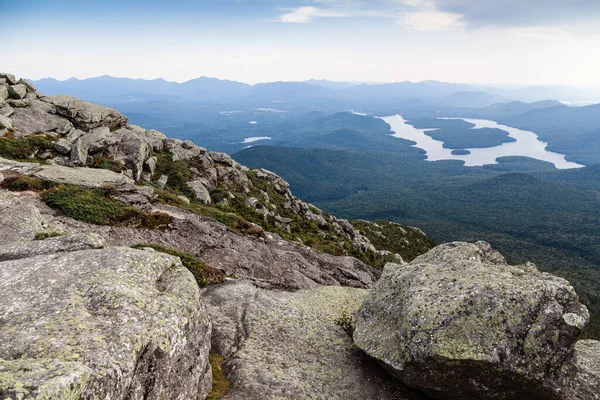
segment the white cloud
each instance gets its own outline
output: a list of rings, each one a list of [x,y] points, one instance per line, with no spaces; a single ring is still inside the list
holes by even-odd
[[[288,13],[281,15],[279,18],[280,21],[286,23],[307,23],[311,22],[314,18],[325,17],[342,17],[349,16],[349,14],[343,12],[335,11],[324,10],[319,8],[308,6],[300,7]]]
[[[460,14],[449,13],[436,10],[424,10],[406,14],[400,19],[400,22],[406,24],[415,31],[426,32],[436,32],[463,29],[465,28],[465,24]]]

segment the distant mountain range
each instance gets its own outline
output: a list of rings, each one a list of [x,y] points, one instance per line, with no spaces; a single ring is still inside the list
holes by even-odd
[[[351,82],[335,82],[324,80],[312,80],[304,82],[274,82],[251,85],[239,82],[206,77],[202,77],[181,83],[167,81],[163,79],[149,80],[111,77],[105,76],[80,80],[73,78],[62,81],[51,78],[40,79],[34,82],[39,89],[48,95],[57,94],[68,94],[92,101],[114,103],[144,101],[195,101],[252,100],[291,103],[310,100],[337,100],[356,99],[373,102],[382,101],[392,102],[421,101],[431,105],[462,107],[483,107],[498,103],[516,100],[530,102],[550,99],[573,102],[600,101],[600,90],[560,86],[535,86],[520,88],[513,88],[451,83],[434,81],[370,84]]]

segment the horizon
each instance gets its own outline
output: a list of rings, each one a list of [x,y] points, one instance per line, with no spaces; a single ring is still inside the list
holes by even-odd
[[[335,80],[311,78],[301,81],[289,80],[264,81],[251,83],[243,81],[221,78],[214,76],[206,76],[202,75],[183,81],[170,80],[163,77],[151,78],[143,78],[128,76],[117,76],[106,74],[81,78],[73,76],[67,78],[61,79],[50,76],[45,76],[37,79],[33,79],[17,74],[14,75],[36,82],[44,80],[52,80],[60,82],[66,82],[71,80],[82,81],[103,78],[138,80],[150,82],[153,81],[163,81],[169,83],[183,84],[203,78],[240,83],[252,86],[263,84],[280,83],[301,83],[314,84],[311,82],[326,82],[338,84],[361,85],[368,85],[372,86],[405,83],[418,84],[431,82],[458,85],[472,85],[476,89],[485,89],[486,86],[498,88],[505,87],[519,88],[540,87],[563,87],[596,89],[600,89],[599,85],[582,84],[578,85],[553,84],[549,83],[533,84],[503,83],[484,83],[462,82],[455,82],[432,79],[417,81],[406,80],[402,81],[388,81],[374,82],[352,81]]]
[[[500,5],[494,0],[232,0],[193,2],[182,0],[168,2],[161,0],[119,2],[115,0],[76,2],[65,0],[0,0],[0,44],[3,49],[0,70],[37,80],[49,76],[62,80],[72,77],[83,79],[105,75],[184,82],[199,76],[214,76],[220,79],[256,84],[261,82],[323,80],[338,82],[420,82],[430,80],[478,85],[571,86],[598,85],[597,72],[600,68],[600,53],[592,51],[600,47],[600,2],[593,0],[575,0],[569,5],[560,0],[507,1]],[[14,21],[28,21],[26,32],[14,29]],[[70,21],[57,25],[57,20]]]

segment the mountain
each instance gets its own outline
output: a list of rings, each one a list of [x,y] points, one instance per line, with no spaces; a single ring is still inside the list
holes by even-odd
[[[287,181],[269,170],[244,167],[229,156],[132,124],[119,111],[65,95],[45,96],[28,81],[0,73],[0,321],[0,393],[7,398],[212,398],[299,398],[411,400],[465,396],[501,398],[591,398],[598,393],[600,342],[579,339],[590,316],[568,281],[540,272],[531,264],[511,265],[486,242],[467,243],[455,242],[438,246],[420,229],[383,220],[376,221],[339,219],[294,196]],[[587,217],[563,227],[563,212],[577,210],[586,217],[595,210],[598,194],[581,191],[581,201],[571,201],[571,190],[524,174],[500,174],[475,168],[468,174],[459,163],[426,163],[413,153],[405,157],[395,152],[273,148],[288,158],[270,159],[301,175],[303,168],[317,173],[306,183],[317,196],[323,196],[322,172],[344,180],[330,182],[329,196],[346,186],[350,195],[364,198],[363,215],[373,215],[372,202],[381,200],[364,193],[386,186],[388,205],[409,215],[415,211],[403,193],[390,186],[396,173],[424,186],[420,205],[431,206],[442,223],[452,218],[491,229],[505,219],[527,225],[523,234],[540,232],[526,217],[526,212],[492,216],[513,198],[538,214],[551,209],[557,215],[550,220],[553,238],[565,228],[573,234],[597,235],[596,219]],[[312,139],[387,139],[385,122],[361,115],[310,113]],[[424,182],[417,168],[426,166],[440,174],[439,189]],[[577,262],[592,253],[570,236]],[[450,167],[469,179],[450,182],[444,174]],[[406,354],[427,354],[407,363]],[[502,203],[486,203],[486,192]],[[477,363],[481,353],[497,355]],[[593,286],[584,288],[584,296],[594,295]],[[220,82],[200,82],[201,89]],[[456,187],[446,194],[441,185]],[[589,274],[582,263],[578,274]]]
[[[325,80],[318,80],[312,79],[304,82],[306,83],[324,87],[333,90],[343,90],[357,85],[361,83],[345,82],[337,82]]]

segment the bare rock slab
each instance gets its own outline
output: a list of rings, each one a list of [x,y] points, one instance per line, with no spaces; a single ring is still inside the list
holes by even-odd
[[[385,400],[420,400],[426,397],[406,387],[389,375],[378,365],[367,357],[355,346],[346,332],[334,322],[343,312],[352,313],[368,295],[368,290],[339,287],[321,287],[292,293],[262,289],[247,281],[239,281],[208,288],[202,293],[213,322],[213,350],[225,357],[224,371],[228,377],[231,387],[225,399],[264,400],[272,399]]]
[[[394,375],[409,386],[417,388],[434,397],[444,399],[563,399],[562,385],[574,372],[570,366],[576,341],[590,315],[567,280],[537,270],[533,264],[509,266],[501,255],[484,242],[472,244],[456,242],[439,246],[404,266],[388,264],[370,297],[360,309],[354,339],[356,344],[368,354],[383,364]]]

